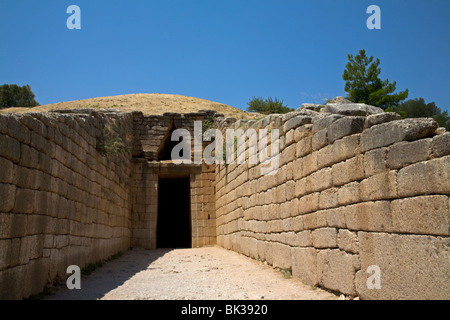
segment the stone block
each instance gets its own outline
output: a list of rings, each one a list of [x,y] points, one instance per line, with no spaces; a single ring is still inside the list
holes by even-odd
[[[365,177],[369,177],[375,174],[388,170],[388,167],[386,159],[387,157],[388,148],[379,148],[366,152],[364,156],[364,163]]]
[[[364,157],[361,155],[359,155],[343,162],[336,164],[332,166],[332,174],[333,182],[334,186],[340,186],[346,184],[350,182],[361,180],[365,177],[364,168]]]
[[[335,228],[321,228],[319,229],[313,230],[311,234],[312,241],[315,248],[336,248],[337,246],[337,232]]]
[[[374,114],[380,114],[384,112],[381,108],[361,103],[328,103],[325,107],[325,111],[328,113],[339,114],[349,116],[366,116]]]
[[[366,129],[376,125],[380,124],[397,120],[401,120],[401,116],[398,114],[394,112],[384,112],[382,113],[374,114],[367,117],[364,124],[364,128]]]
[[[397,184],[397,173],[394,171],[386,171],[388,172],[383,172],[370,177],[364,180],[360,184],[360,193],[362,201],[369,201],[386,199],[390,199],[398,197]]]
[[[328,131],[328,141],[331,145],[335,141],[342,138],[354,134],[363,132],[365,117],[343,117],[345,118],[339,119],[331,124]]]
[[[322,209],[335,208],[338,204],[338,188],[331,188],[321,192],[319,196],[319,208]]]
[[[359,259],[357,255],[353,255],[337,249],[333,250],[326,249],[328,250],[320,250],[317,255],[317,267],[319,278],[319,282],[320,286],[336,292],[340,292],[346,295],[355,296],[357,295],[354,282],[356,271],[359,267]]]
[[[296,143],[296,157],[298,158],[303,157],[311,153],[312,151],[312,136],[308,136]]]
[[[15,163],[18,163],[20,159],[20,143],[16,140],[6,135],[2,134],[0,136],[0,157],[3,157]]]
[[[406,197],[423,194],[450,194],[450,156],[446,156],[444,157],[422,162],[411,165],[402,169],[398,173],[398,192],[400,197]]]
[[[328,129],[325,128],[313,134],[312,139],[312,149],[313,151],[318,150],[324,147],[328,144]]]
[[[332,173],[332,169],[330,168],[325,168],[321,170],[313,173],[307,177],[306,178],[306,192],[308,193],[319,192],[326,189],[330,188],[333,184]]]
[[[433,157],[437,158],[445,156],[450,155],[450,132],[448,132],[442,135],[438,135],[433,138],[431,145],[431,150]]]
[[[314,153],[309,154],[303,158],[303,176],[305,177],[316,171],[317,171],[317,152],[312,152]]]
[[[332,146],[332,153],[333,163],[335,163],[352,158],[353,157],[360,153],[360,134],[355,134],[350,136],[347,136],[334,142]]]
[[[9,183],[13,183],[15,174],[15,167],[13,163],[10,160],[0,157],[0,183],[4,183],[8,184]]]
[[[345,219],[346,225],[349,230],[356,230],[382,232],[393,232],[393,225],[390,208],[390,201],[378,201],[376,202],[366,202],[348,206],[342,207],[345,213]]]
[[[319,283],[319,276],[317,270],[317,250],[313,248],[292,248],[292,273],[293,277],[299,279],[304,283],[311,286],[316,287]]]
[[[357,203],[361,200],[360,193],[360,184],[357,182],[353,182],[342,186],[338,189],[337,196],[337,201],[339,205],[346,205],[350,204]]]
[[[284,132],[287,132],[292,129],[295,129],[301,126],[312,123],[311,122],[312,118],[307,116],[298,115],[286,121],[283,127]]]
[[[300,198],[298,203],[299,209],[299,214],[303,214],[308,213],[315,211],[319,209],[319,193],[314,193],[306,195]]]
[[[356,254],[359,253],[359,242],[358,237],[356,232],[354,232],[344,229],[340,229],[337,236],[337,241],[339,249],[344,250],[344,251]]]
[[[406,233],[423,234],[449,236],[450,234],[449,197],[444,195],[438,195],[434,196],[422,196],[391,201],[391,212],[394,231],[398,233]]]
[[[15,185],[5,184],[0,184],[0,213],[9,213],[14,207],[15,199],[16,187]]]
[[[364,152],[377,148],[389,146],[397,142],[404,141],[412,141],[428,137],[433,135],[438,126],[437,122],[432,119],[426,118],[418,118],[416,119],[407,119],[385,123],[371,127],[363,132],[361,136],[361,150]]]
[[[17,189],[15,199],[15,203],[13,208],[12,209],[13,213],[29,214],[33,213],[34,207],[34,202],[35,204],[34,197],[35,195],[33,190],[27,189]]]
[[[323,117],[318,117],[313,120],[312,134],[313,133],[314,134],[319,131],[328,128],[335,121],[344,117],[343,115],[333,114],[327,114]]]
[[[271,246],[272,265],[277,268],[289,270],[291,270],[292,266],[291,253],[291,247],[280,243],[272,243]]]
[[[417,141],[409,142],[400,142],[393,145],[388,148],[387,158],[386,158],[388,167],[392,169],[398,169],[403,167],[407,165],[423,161],[428,160],[430,156],[431,152],[431,143],[432,139],[422,139]]]
[[[355,281],[357,293],[361,299],[403,300],[433,300],[448,299],[450,295],[450,276],[449,271],[450,251],[450,238],[416,235],[406,235],[379,233],[358,232],[360,250],[361,268],[356,274]],[[380,289],[369,289],[367,283],[372,283],[370,278],[374,273],[367,270],[369,266],[378,266],[380,271]]]

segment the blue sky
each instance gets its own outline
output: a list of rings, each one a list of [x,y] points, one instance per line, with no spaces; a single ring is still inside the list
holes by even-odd
[[[342,76],[347,60],[347,53],[357,54],[360,49],[381,60],[382,78],[397,82],[397,90],[409,89],[411,98],[423,97],[428,102],[434,101],[442,109],[450,111],[450,0],[313,0],[69,0],[0,0],[0,84],[6,83],[29,84],[35,93],[37,102],[43,104],[105,96],[136,93],[162,93],[179,94],[212,100],[244,109],[252,96],[277,97],[293,108],[305,102],[319,102],[321,98],[330,98],[345,94]],[[368,5],[377,4],[381,9],[381,30],[369,30],[366,26]],[[67,9],[71,5],[78,5],[81,10],[81,30],[70,30],[66,27]]]

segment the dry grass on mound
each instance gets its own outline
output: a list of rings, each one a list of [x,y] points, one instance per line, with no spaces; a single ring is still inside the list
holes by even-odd
[[[12,108],[0,110],[1,113],[10,112],[16,113],[35,112],[47,112],[51,110],[86,108],[98,109],[103,108],[112,108],[117,109],[123,112],[140,111],[147,115],[161,115],[166,112],[185,113],[197,112],[201,110],[214,110],[225,115],[227,117],[233,117],[237,119],[254,119],[262,115],[247,112],[227,105],[203,99],[179,95],[163,94],[154,94],[132,94],[88,99],[50,104],[31,108]]]

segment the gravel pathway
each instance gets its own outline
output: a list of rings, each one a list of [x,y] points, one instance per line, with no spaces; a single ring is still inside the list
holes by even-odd
[[[335,295],[317,288],[312,288],[292,278],[285,278],[282,273],[265,264],[228,250],[218,247],[208,247],[204,248],[167,250],[169,249],[147,250],[134,249],[126,252],[118,258],[105,264],[87,276],[81,276],[81,290],[69,290],[64,286],[45,299],[68,300],[76,299],[87,300],[95,299],[116,300],[258,300],[262,299],[273,300],[318,300],[339,299]]]

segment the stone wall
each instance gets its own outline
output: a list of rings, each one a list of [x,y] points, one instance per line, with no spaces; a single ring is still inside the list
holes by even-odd
[[[131,173],[131,153],[126,146],[132,146],[132,114],[101,113],[88,111],[75,113],[56,113],[0,114],[0,299],[18,299],[42,292],[47,285],[67,277],[66,268],[70,265],[77,265],[81,268],[111,256],[130,247],[131,227],[130,177]]]
[[[238,122],[230,127],[243,129],[280,128],[280,167],[275,175],[261,175],[262,164],[223,164],[216,167],[217,242],[220,246],[268,263],[275,267],[290,270],[293,276],[308,284],[353,297],[358,296],[362,299],[450,299],[450,222],[449,205],[450,183],[450,133],[436,135],[437,124],[431,119],[410,119],[400,120],[396,114],[380,112],[364,105],[333,105],[325,107],[326,112],[316,112],[320,107],[306,108],[284,115],[272,115],[258,121]],[[381,289],[369,289],[367,282],[373,281],[375,273],[368,267],[376,265],[380,271]]]

